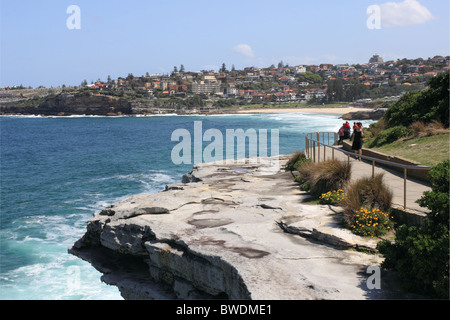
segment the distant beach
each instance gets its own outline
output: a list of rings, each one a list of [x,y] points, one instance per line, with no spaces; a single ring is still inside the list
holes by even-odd
[[[339,114],[343,115],[350,112],[367,111],[371,109],[366,108],[344,107],[335,107],[337,108],[329,107],[312,107],[310,108],[306,107],[304,108],[276,108],[254,109],[236,110],[236,113],[242,114],[261,113],[316,113],[335,114]]]

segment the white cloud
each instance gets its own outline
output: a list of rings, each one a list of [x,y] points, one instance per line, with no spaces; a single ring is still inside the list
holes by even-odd
[[[381,23],[383,27],[409,26],[410,25],[421,24],[433,19],[434,18],[430,11],[426,7],[422,5],[416,0],[405,0],[401,2],[387,2],[380,5],[381,13]]]
[[[255,57],[254,53],[250,45],[246,44],[239,44],[233,48],[234,51],[247,57],[251,58]]]

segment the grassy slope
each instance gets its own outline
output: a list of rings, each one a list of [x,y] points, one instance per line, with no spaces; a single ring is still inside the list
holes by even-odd
[[[449,159],[450,155],[450,133],[439,135],[409,139],[397,141],[393,143],[372,149],[393,156],[398,156],[418,162],[422,165],[427,166],[433,166],[445,160]]]

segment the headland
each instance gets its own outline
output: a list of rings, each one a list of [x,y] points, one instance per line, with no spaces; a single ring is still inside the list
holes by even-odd
[[[230,164],[220,162],[195,165],[192,172],[183,176],[182,183],[167,186],[165,190],[155,194],[139,194],[115,203],[95,214],[88,224],[86,234],[70,248],[69,252],[89,262],[103,274],[102,281],[117,286],[125,299],[200,299],[313,300],[318,299],[337,300],[348,299],[355,300],[400,298],[405,296],[383,283],[382,290],[371,290],[367,284],[369,266],[378,266],[383,259],[375,251],[376,239],[365,239],[339,227],[342,218],[337,207],[305,204],[308,195],[300,190],[292,175],[281,168],[288,158],[283,155],[280,159],[281,169],[268,158],[261,162],[249,161]],[[390,279],[388,275],[383,275],[382,280]]]

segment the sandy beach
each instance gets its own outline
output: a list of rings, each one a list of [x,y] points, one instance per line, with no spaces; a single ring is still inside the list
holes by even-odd
[[[341,115],[352,112],[363,111],[367,111],[371,109],[366,108],[344,107],[335,107],[337,108],[329,107],[312,107],[310,108],[306,107],[304,108],[275,108],[259,109],[255,109],[237,110],[236,113],[244,114],[257,113],[316,113],[337,114],[341,114]]]

